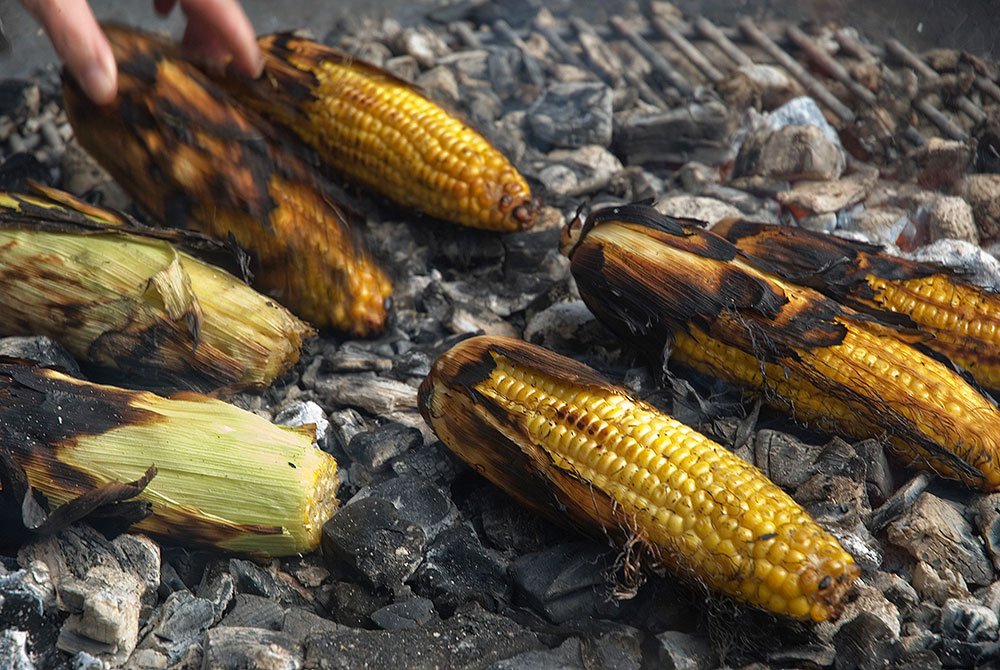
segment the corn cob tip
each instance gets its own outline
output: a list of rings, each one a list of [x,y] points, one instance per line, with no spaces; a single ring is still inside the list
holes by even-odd
[[[462,341],[440,357],[419,389],[419,406],[424,417],[448,448],[516,499],[561,522],[587,530],[593,535],[611,534],[621,541],[637,536],[655,559],[684,576],[748,603],[795,619],[821,621],[837,615],[842,600],[860,571],[850,555],[794,501],[756,469],[717,444],[616,387],[583,364],[515,339],[484,336]]]

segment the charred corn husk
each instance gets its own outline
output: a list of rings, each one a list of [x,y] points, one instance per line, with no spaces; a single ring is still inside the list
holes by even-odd
[[[164,225],[191,227],[224,240],[231,236],[255,258],[256,285],[317,327],[331,327],[360,336],[381,330],[385,316],[384,300],[392,292],[387,277],[374,263],[340,211],[326,196],[311,170],[276,138],[274,129],[237,103],[173,47],[149,35],[119,27],[106,27],[119,68],[119,95],[111,105],[95,106],[67,76],[64,88],[65,107],[79,141],[145,209]]]
[[[311,551],[319,545],[322,525],[335,511],[338,480],[334,459],[313,445],[313,426],[291,428],[274,425],[252,413],[202,395],[183,391],[168,399],[145,391],[132,391],[80,381],[52,370],[0,361],[0,449],[7,450],[24,469],[31,484],[57,506],[111,481],[136,481],[154,464],[158,473],[138,497],[152,504],[153,514],[134,527],[177,543],[208,546],[230,551],[270,555],[285,555]]]
[[[674,358],[701,371],[765,393],[766,399],[805,420],[857,437],[886,437],[904,461],[988,490],[1000,489],[1000,410],[947,365],[901,340],[902,334],[811,289],[792,284],[744,259],[730,242],[696,226],[684,225],[642,205],[596,211],[582,228],[566,227],[564,242],[581,295],[592,311],[607,325],[657,360],[672,337]]]
[[[0,192],[0,303],[2,335],[49,335],[78,359],[106,368],[131,384],[150,387],[213,388],[236,383],[266,385],[297,361],[303,338],[311,335],[311,329],[274,301],[262,296],[228,273],[180,251],[166,241],[143,236],[140,229],[128,226],[117,214],[89,206],[67,194],[47,191],[66,205],[46,197]]]
[[[538,210],[524,178],[498,149],[465,121],[435,103],[410,84],[384,70],[313,41],[286,34],[272,34],[258,39],[266,63],[261,85],[233,88],[239,98],[277,123],[286,126],[317,151],[329,166],[402,204],[454,223],[496,231],[516,231],[532,226]]]
[[[791,281],[807,284],[838,300],[862,310],[889,310],[910,318],[908,324],[928,334],[926,345],[967,369],[981,385],[1000,389],[1000,297],[988,290],[964,282],[959,274],[946,268],[890,256],[874,246],[801,229],[731,220],[714,227],[713,231],[726,237],[743,252]]]
[[[509,337],[477,337],[460,343],[440,357],[420,389],[420,410],[443,442],[476,469],[518,499],[545,512],[557,520],[595,531],[640,538],[656,558],[673,571],[738,599],[785,616],[822,621],[837,613],[840,601],[859,572],[851,556],[794,501],[756,469],[716,443],[606,381],[588,366]]]

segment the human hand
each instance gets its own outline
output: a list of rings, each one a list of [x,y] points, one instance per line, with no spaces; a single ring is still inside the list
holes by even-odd
[[[111,49],[86,0],[21,0],[26,8],[42,24],[60,58],[88,96],[98,104],[112,102],[117,90],[117,69]],[[182,44],[210,60],[224,62],[231,58],[238,70],[255,77],[260,74],[262,63],[253,28],[238,0],[179,0],[180,8],[189,17]],[[154,0],[154,6],[160,14],[167,15],[178,0]]]

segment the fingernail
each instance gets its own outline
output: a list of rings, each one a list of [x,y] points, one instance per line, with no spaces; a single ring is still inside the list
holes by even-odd
[[[92,62],[86,66],[79,76],[81,86],[90,98],[99,104],[106,104],[113,99],[115,92],[115,79],[113,71],[97,62]]]

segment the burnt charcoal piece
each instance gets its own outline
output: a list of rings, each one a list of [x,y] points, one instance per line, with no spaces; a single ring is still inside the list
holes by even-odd
[[[447,616],[463,603],[474,601],[491,610],[496,609],[498,603],[509,603],[511,586],[507,573],[508,563],[499,552],[483,547],[479,539],[469,526],[460,526],[440,533],[434,543],[429,546],[424,562],[415,573],[412,586],[415,592],[432,600],[443,616]]]
[[[255,628],[276,631],[281,630],[285,612],[279,604],[265,597],[241,593],[236,595],[231,608],[222,620],[219,625],[223,626]]]
[[[910,508],[919,495],[925,491],[929,483],[929,476],[923,472],[915,476],[908,482],[901,487],[880,507],[873,512],[870,529],[873,533],[879,531]]]
[[[568,639],[556,648],[542,651],[529,651],[495,664],[492,670],[559,670],[573,668],[604,668],[608,670],[636,670],[640,668],[639,655],[629,655],[619,648],[600,639],[582,638],[573,637]]]
[[[229,571],[233,578],[237,592],[263,596],[276,601],[283,606],[305,606],[309,604],[304,597],[290,586],[271,570],[266,569],[248,560],[242,559],[231,559],[229,563]]]
[[[998,635],[997,630],[998,625],[997,614],[990,609],[976,602],[953,599],[949,599],[944,604],[941,610],[941,632],[951,639],[966,642],[995,641]]]
[[[254,668],[260,670],[277,670],[285,668],[297,668],[302,666],[302,645],[287,634],[264,629],[237,627],[217,627],[208,631],[205,637],[202,668],[206,670],[241,670],[245,668]]]
[[[754,440],[754,464],[764,472],[772,482],[786,489],[793,489],[802,484],[817,471],[816,461],[823,449],[821,446],[807,444],[786,433],[766,429],[758,432]]]
[[[6,356],[33,361],[42,366],[57,368],[76,378],[83,378],[79,366],[73,357],[60,344],[45,336],[15,336],[0,338],[0,356]]]
[[[524,652],[544,648],[536,635],[507,618],[489,613],[477,605],[461,608],[450,618],[430,626],[399,631],[348,630],[340,633],[322,633],[308,637],[305,646],[305,667],[329,670],[352,670],[356,668],[406,668],[410,670],[435,670],[447,668],[487,669],[498,661]]]
[[[612,614],[617,607],[610,598],[613,557],[607,548],[588,542],[574,542],[556,546],[543,551],[522,556],[513,563],[511,571],[518,594],[531,607],[554,623],[562,623],[571,619]]]
[[[9,573],[0,568],[0,632],[0,667],[10,667],[20,670],[28,670],[34,668],[66,668],[63,654],[56,649],[56,642],[63,616],[55,605],[51,583],[44,583],[37,581],[30,570],[21,570]],[[35,665],[18,665],[20,653],[26,644],[33,653]]]
[[[993,582],[994,569],[972,527],[952,504],[925,491],[914,502],[899,518],[888,526],[888,537],[891,542],[902,547],[915,558],[939,568],[946,567],[960,574],[969,585],[987,586]]]
[[[392,603],[392,594],[385,591],[376,591],[364,584],[355,582],[339,581],[323,588],[325,607],[331,613],[337,625],[355,628],[368,628],[372,626],[371,615],[376,611]]]
[[[365,498],[345,506],[324,525],[322,539],[324,556],[328,562],[341,562],[347,564],[375,588],[396,591],[409,579],[423,559],[426,539],[420,527],[403,519],[391,503],[375,498]]]
[[[385,630],[399,630],[423,627],[438,618],[432,602],[422,597],[390,604],[372,613],[371,618],[379,627]]]
[[[602,83],[586,82],[567,82],[551,85],[528,110],[527,120],[534,134],[540,141],[557,147],[574,148],[590,145],[609,146],[612,138],[612,90]]]
[[[428,542],[432,542],[441,531],[457,523],[459,517],[458,511],[445,492],[426,478],[412,475],[405,475],[389,479],[374,486],[369,496],[392,503],[403,520],[421,527]]]
[[[300,642],[304,642],[307,636],[311,634],[325,632],[338,632],[344,629],[342,625],[329,619],[320,616],[306,609],[293,607],[287,610],[282,622],[281,631],[289,635]]]
[[[165,655],[170,663],[176,662],[191,646],[199,643],[207,629],[217,621],[217,613],[212,602],[203,598],[197,598],[188,591],[178,591],[171,594],[157,610],[149,624],[149,633],[139,647],[143,649],[151,647]]]
[[[704,105],[696,104],[653,114],[637,113],[628,113],[616,116],[614,134],[615,153],[627,165],[658,164],[682,164],[692,161],[713,165],[723,163],[730,159],[732,144],[731,134],[735,130],[737,116],[735,111],[715,102]]]
[[[898,638],[883,620],[872,614],[863,612],[843,625],[832,639],[837,652],[834,667],[838,670],[873,670],[889,667],[900,658],[902,651]]]
[[[716,667],[719,661],[717,652],[713,648],[711,643],[707,638],[676,631],[667,631],[657,636],[659,660],[661,666],[665,668],[683,668],[691,670],[709,670]]]
[[[378,471],[390,460],[422,444],[422,437],[420,431],[415,428],[408,427],[396,422],[392,422],[385,425],[359,433],[353,437],[347,446],[347,454],[356,462],[373,471]]]

